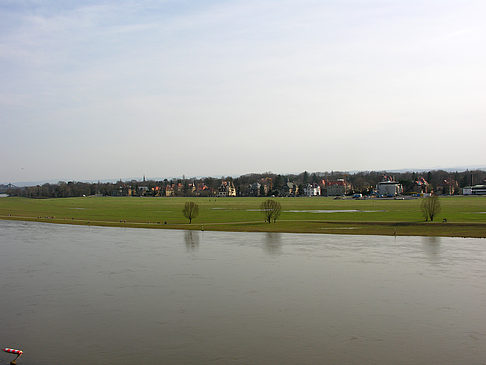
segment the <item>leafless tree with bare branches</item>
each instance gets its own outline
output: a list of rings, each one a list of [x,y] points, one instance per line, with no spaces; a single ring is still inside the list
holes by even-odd
[[[281,204],[278,202],[274,200],[268,199],[261,203],[260,208],[261,211],[265,218],[265,222],[271,223],[273,219],[274,224],[280,215],[281,211]]]

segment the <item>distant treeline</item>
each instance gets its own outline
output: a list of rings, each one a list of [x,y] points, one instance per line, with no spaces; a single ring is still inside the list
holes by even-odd
[[[371,171],[352,173],[334,171],[323,173],[319,172],[282,175],[269,172],[260,174],[246,174],[236,178],[230,177],[212,178],[214,177],[153,180],[144,180],[119,181],[112,183],[91,183],[71,181],[67,182],[61,181],[56,184],[50,184],[22,187],[9,186],[5,191],[8,195],[35,198],[55,198],[88,196],[92,195],[109,196],[218,196],[223,186],[231,186],[235,191],[237,196],[289,196],[289,191],[293,191],[294,196],[304,195],[305,187],[312,185],[322,187],[322,195],[326,195],[326,184],[343,179],[351,188],[346,194],[360,193],[365,194],[371,194],[379,181],[390,178],[403,185],[404,194],[419,192],[417,181],[426,181],[428,185],[428,190],[441,194],[459,194],[465,186],[486,183],[486,171],[478,170],[457,172],[449,172],[442,170],[416,172],[404,172],[398,173],[382,171]],[[289,186],[296,187],[292,190]]]

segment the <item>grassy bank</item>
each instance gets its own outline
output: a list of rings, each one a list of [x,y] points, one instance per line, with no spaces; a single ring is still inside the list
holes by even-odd
[[[85,197],[81,198],[47,199],[0,198],[0,218],[21,220],[88,225],[189,229],[221,230],[228,231],[264,231],[306,233],[326,233],[443,236],[486,237],[486,197],[445,197],[440,199],[442,209],[435,223],[424,223],[421,215],[419,199],[407,200],[335,200],[327,197],[311,198],[274,198],[282,204],[282,214],[276,224],[264,224],[262,214],[258,210],[263,198],[185,198]],[[185,202],[190,200],[197,202],[200,208],[200,215],[189,225],[181,213]],[[447,218],[447,223],[442,223],[443,218]]]

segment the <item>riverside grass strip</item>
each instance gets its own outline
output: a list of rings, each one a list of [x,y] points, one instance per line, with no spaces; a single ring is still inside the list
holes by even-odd
[[[12,197],[0,199],[0,218],[55,223],[106,226],[181,229],[199,229],[221,231],[312,233],[392,235],[446,236],[457,237],[486,237],[486,197],[472,196],[440,197],[441,211],[434,222],[424,222],[420,208],[420,199],[392,200],[371,199],[367,200],[338,200],[328,197],[298,198],[271,198],[279,201],[283,207],[280,219],[274,224],[265,223],[259,207],[264,198],[188,198],[90,197],[47,199],[32,199]],[[186,201],[195,201],[199,206],[200,214],[190,225],[183,215],[182,210]],[[443,218],[447,218],[447,223],[442,223]]]

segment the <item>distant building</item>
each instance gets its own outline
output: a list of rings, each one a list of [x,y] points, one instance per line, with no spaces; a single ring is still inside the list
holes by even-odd
[[[315,183],[313,184],[307,184],[303,187],[304,193],[304,195],[309,197],[316,196],[320,196],[321,194],[321,189],[319,185]]]
[[[351,184],[347,182],[343,179],[338,179],[335,181],[326,181],[325,184],[326,184],[327,196],[338,196],[345,195],[349,192],[351,191]]]
[[[418,193],[428,193],[429,191],[429,184],[423,177],[419,177],[414,183],[414,187],[415,187]]]
[[[468,186],[463,188],[463,195],[486,195],[486,185],[476,185],[472,186]]]
[[[389,197],[395,196],[399,195],[403,193],[403,188],[401,184],[395,181],[383,181],[378,183],[376,188],[377,194],[378,196]]]
[[[139,195],[146,195],[149,191],[149,187],[145,186],[140,186],[139,185],[138,190]]]
[[[442,194],[445,195],[452,195],[459,191],[459,185],[457,181],[453,179],[444,179],[442,183],[437,186],[437,191]]]
[[[162,188],[159,186],[154,186],[156,187],[152,187],[152,192],[154,196],[159,197],[161,196]]]
[[[282,195],[288,197],[297,196],[299,190],[297,184],[296,184],[292,182],[287,182],[287,183],[283,185],[282,191]]]
[[[210,194],[211,193],[209,187],[205,184],[200,182],[196,184],[196,195],[201,196],[201,195],[206,196]]]
[[[174,184],[168,185],[170,184],[168,184],[165,189],[165,196],[167,197],[171,197],[175,195],[175,193]]]
[[[260,181],[261,186],[263,186],[263,194],[266,196],[270,194],[273,188],[273,185],[272,178],[268,177],[264,177],[266,178],[262,178]]]
[[[254,183],[249,185],[249,194],[250,196],[254,196],[256,197],[260,196],[260,192],[261,184],[257,182]]]
[[[236,197],[236,189],[232,181],[222,181],[222,182],[218,190],[218,197]]]
[[[190,194],[192,194],[197,190],[195,182],[191,183],[188,184],[188,189],[187,189]]]

